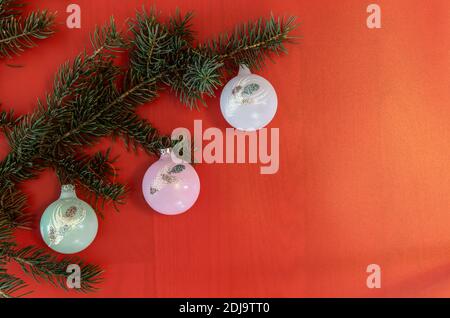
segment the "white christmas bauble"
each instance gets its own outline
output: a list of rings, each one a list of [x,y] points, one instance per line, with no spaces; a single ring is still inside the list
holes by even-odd
[[[251,73],[247,67],[241,65],[238,75],[229,81],[225,86],[221,94],[220,103],[222,113],[227,122],[233,127],[239,130],[246,131],[254,131],[263,128],[272,120],[276,113],[277,109],[277,96],[275,90],[269,81],[262,77]]]
[[[60,198],[47,207],[41,218],[40,225],[40,229],[42,237],[45,242],[49,247],[57,252],[64,254],[71,254],[79,252],[85,249],[92,243],[96,236],[98,229],[98,220],[95,212],[89,204],[77,198],[74,185],[62,185]]]

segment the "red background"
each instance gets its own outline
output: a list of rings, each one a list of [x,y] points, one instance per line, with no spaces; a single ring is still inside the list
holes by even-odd
[[[267,65],[260,74],[270,80],[278,92],[279,110],[270,127],[280,127],[280,171],[274,175],[259,175],[259,165],[197,165],[202,185],[199,201],[189,212],[176,217],[160,216],[147,207],[139,186],[144,172],[156,158],[126,152],[121,143],[112,144],[114,154],[118,154],[121,179],[133,189],[120,213],[108,210],[93,244],[79,256],[106,268],[105,279],[100,292],[88,296],[127,297],[215,297],[220,296],[279,297],[330,296],[450,296],[450,212],[450,146],[450,95],[449,91],[450,5],[448,1],[299,1],[249,1],[164,0],[154,2],[165,17],[178,8],[195,11],[194,25],[200,40],[233,28],[234,24],[270,14],[299,16],[301,25],[296,34],[302,37],[299,45],[289,47],[290,53]],[[33,1],[32,6],[58,11],[59,33],[13,60],[0,62],[0,98],[4,108],[14,108],[18,114],[29,112],[51,87],[53,76],[59,65],[89,45],[88,35],[96,24],[102,24],[113,14],[120,25],[147,1],[88,0],[66,1]],[[227,126],[220,113],[218,98],[208,100],[209,108],[191,112],[166,91],[156,102],[140,107],[139,112],[166,134],[176,127],[193,128],[193,119],[202,119],[204,128],[214,126],[224,130]],[[60,194],[54,173],[47,172],[24,186],[30,197],[30,213],[36,215],[36,227],[42,211]],[[82,8],[82,30],[70,30],[65,27],[66,5],[77,2]],[[382,271],[382,288],[374,291],[366,287],[366,266],[372,263],[380,264]],[[366,27],[366,6],[374,2],[382,8],[382,29],[371,30]],[[36,297],[53,296],[78,296],[28,279]],[[18,233],[20,243],[45,246],[36,230]],[[8,152],[7,144],[1,138],[1,157]],[[23,65],[20,69],[7,67],[5,62]],[[14,265],[10,270],[20,273]]]

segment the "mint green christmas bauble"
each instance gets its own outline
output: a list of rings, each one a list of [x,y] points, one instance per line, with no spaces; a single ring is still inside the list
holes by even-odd
[[[45,242],[49,247],[57,252],[64,254],[71,254],[79,252],[85,249],[92,243],[96,236],[98,229],[98,220],[95,212],[89,204],[77,198],[74,185],[62,185],[61,194],[59,199],[48,206],[41,218],[40,225],[40,229],[42,237]]]

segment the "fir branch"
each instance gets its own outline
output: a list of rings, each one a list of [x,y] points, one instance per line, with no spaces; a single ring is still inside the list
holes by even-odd
[[[38,163],[28,162],[22,162],[12,151],[0,162],[0,179],[3,183],[0,183],[0,190],[3,190],[23,181],[34,178],[43,168]]]
[[[193,107],[197,107],[197,102],[201,102],[205,106],[204,95],[212,97],[215,96],[215,91],[221,84],[221,68],[225,65],[214,57],[207,57],[193,54],[188,58],[185,66],[183,72],[175,72],[168,83],[175,95],[178,96],[181,102],[191,108]]]
[[[173,16],[169,17],[168,26],[168,30],[174,40],[174,44],[179,44],[179,47],[184,46],[192,46],[194,41],[194,33],[192,29],[192,20],[194,16],[193,12],[188,12],[183,16],[178,8],[177,8]]]
[[[7,223],[5,223],[0,217],[0,242],[5,243],[3,242],[8,242],[12,240],[13,236],[11,229],[9,228]],[[2,265],[2,261],[1,254],[0,255],[0,266]],[[0,246],[1,248],[1,244]]]
[[[37,111],[29,115],[23,116],[21,119],[7,135],[8,143],[11,148],[10,157],[14,157],[17,161],[28,162],[32,161],[34,155],[39,148],[39,145],[47,134],[51,132],[51,127],[46,120],[46,111],[40,107],[38,107]]]
[[[30,217],[25,214],[24,210],[26,203],[26,196],[21,191],[14,187],[10,187],[8,188],[2,188],[0,196],[0,228],[5,227],[9,229],[14,228],[22,228],[29,229],[30,223]],[[0,242],[4,241],[0,236]]]
[[[117,30],[115,23],[114,17],[111,17],[109,23],[102,27],[96,27],[94,31],[90,36],[91,43],[94,50],[93,57],[103,50],[106,50],[112,52],[121,52],[128,48],[129,44],[126,38],[122,33]]]
[[[159,135],[158,131],[146,120],[141,118],[134,113],[130,112],[123,115],[123,119],[120,123],[114,135],[121,138],[124,142],[126,147],[135,151],[137,150],[138,146],[142,147],[147,153],[159,154],[159,150],[165,147],[168,137]]]
[[[109,148],[104,152],[100,152],[102,151],[97,152],[93,155],[88,157],[89,158],[88,163],[89,167],[95,174],[99,176],[103,176],[107,178],[117,178],[117,171],[114,167],[114,164],[117,160],[117,158],[111,158],[111,148]]]
[[[53,27],[55,15],[46,11],[36,11],[31,13],[23,19],[14,14],[10,15],[6,18],[0,19],[0,58],[5,57],[10,57],[13,55],[18,55],[26,49],[36,46],[36,40],[46,39],[54,33]]]
[[[16,295],[18,292],[27,287],[26,283],[21,279],[7,273],[6,270],[0,267],[0,298],[8,298],[21,297],[27,294],[23,293],[19,295]]]
[[[289,35],[296,27],[296,17],[280,18],[276,18],[272,15],[267,21],[261,18],[255,22],[250,21],[248,23],[236,26],[234,32],[230,34],[225,33],[205,44],[199,46],[199,53],[214,56],[225,62],[232,62],[231,66],[243,64],[251,68],[259,69],[263,67],[265,58],[270,57],[270,53],[280,54],[281,53],[287,53],[287,49],[283,44],[292,42],[295,38]]]
[[[97,138],[110,135],[120,124],[121,117],[119,115],[123,113],[122,109],[129,111],[129,107],[134,106],[133,100],[145,98],[147,101],[157,95],[151,90],[153,83],[151,80],[142,82],[131,87],[120,94],[114,87],[110,87],[110,94],[107,95],[107,102],[99,103],[96,105],[102,107],[89,114],[84,120],[72,125],[72,128],[60,136],[55,142],[56,146],[62,143],[71,143],[77,145],[79,138],[83,139],[84,136],[88,134],[92,137]],[[93,104],[92,101],[86,103],[88,106]],[[143,91],[147,95],[141,95]],[[84,102],[81,101],[80,106]]]
[[[10,153],[0,162],[0,178],[2,181],[0,184],[0,190],[11,187],[18,183],[35,177],[37,173],[44,168],[38,162],[34,160],[39,149],[39,144],[42,143],[42,138],[50,131],[49,127],[44,124],[44,119],[41,115],[42,110],[38,109],[34,114],[21,117],[11,131],[6,131],[6,135],[11,149]]]
[[[17,16],[21,13],[21,10],[25,5],[17,0],[0,0],[0,19],[6,19]]]
[[[96,32],[100,35],[94,36],[97,47],[95,52],[90,55],[83,53],[76,57],[72,64],[67,63],[62,66],[55,78],[53,93],[47,95],[46,106],[39,102],[37,110],[32,114],[24,116],[7,136],[12,150],[0,164],[0,178],[9,184],[14,184],[34,177],[43,167],[41,158],[45,158],[49,153],[53,154],[75,153],[73,147],[89,140],[86,136],[75,136],[70,143],[55,143],[55,138],[59,138],[58,131],[63,131],[72,125],[77,125],[74,121],[82,120],[77,111],[80,101],[85,102],[79,98],[74,100],[73,97],[82,96],[86,98],[91,106],[88,110],[95,112],[95,106],[101,96],[109,98],[105,85],[109,85],[110,90],[114,90],[113,85],[120,73],[119,69],[113,65],[112,55],[105,57],[107,49],[118,49],[123,46],[124,41],[120,37],[112,23]],[[95,123],[89,132],[95,136],[103,127],[94,127]],[[100,97],[93,95],[94,90]],[[100,45],[100,38],[105,42]],[[93,83],[97,84],[93,91]]]
[[[0,129],[8,129],[12,128],[15,123],[16,123],[16,119],[12,110],[10,111],[0,111]]]
[[[66,271],[69,265],[74,264],[80,266],[81,272],[80,282],[82,287],[74,290],[81,292],[92,292],[97,290],[97,285],[103,280],[102,276],[103,270],[96,265],[88,264],[75,257],[67,257],[59,259],[55,256],[50,254],[43,250],[35,247],[29,246],[24,248],[16,249],[13,245],[5,248],[3,252],[6,256],[8,260],[12,260],[19,264],[24,273],[30,275],[37,281],[43,280],[53,285],[67,290],[67,278],[71,273]]]
[[[191,37],[190,22],[192,16],[189,12],[183,19],[179,16],[170,20],[168,25],[161,23],[154,11],[148,12],[144,10],[129,24],[134,36],[130,57],[130,68],[139,80],[155,79],[161,84],[169,86],[182,102],[190,107],[196,107],[198,101],[204,103],[203,96],[213,96],[216,89],[220,86],[224,70],[229,71],[235,69],[237,65],[244,64],[252,68],[261,68],[266,57],[271,57],[270,53],[279,54],[286,51],[284,43],[294,40],[289,34],[296,26],[294,17],[276,19],[272,16],[266,21],[262,19],[236,27],[235,32],[230,35],[224,34],[215,39],[193,48]]]
[[[111,201],[115,204],[123,204],[123,198],[126,192],[126,187],[119,183],[114,183],[109,180],[110,177],[115,177],[116,173],[112,167],[114,160],[109,157],[109,151],[104,154],[99,152],[92,156],[86,155],[73,155],[58,159],[52,159],[48,158],[50,162],[58,172],[58,175],[62,184],[71,183],[79,183],[89,191],[94,194],[94,200],[92,201],[94,209],[98,207],[97,202],[102,198],[102,209],[106,202]]]
[[[167,63],[167,54],[173,52],[172,46],[175,42],[171,40],[167,26],[158,22],[157,17],[154,11],[148,12],[144,9],[142,12],[138,12],[135,19],[130,21],[130,28],[133,35],[132,45],[132,49],[130,53],[130,68],[138,79],[142,81],[157,77],[163,76],[170,64]]]

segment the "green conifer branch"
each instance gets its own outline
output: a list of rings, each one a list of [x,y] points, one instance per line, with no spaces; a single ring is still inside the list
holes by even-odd
[[[15,124],[16,120],[14,117],[13,111],[12,110],[10,111],[0,111],[0,129],[3,129],[4,131],[7,129],[11,128]]]
[[[0,58],[7,57],[12,57],[12,55],[18,55],[26,49],[36,46],[36,40],[46,39],[54,33],[54,22],[55,14],[45,11],[36,11],[32,12],[23,19],[20,15],[23,4],[16,1],[6,0],[0,0]]]
[[[28,215],[24,213],[24,209],[26,205],[26,197],[23,192],[13,187],[8,188],[2,188],[0,195],[0,231],[3,229],[7,230],[15,228],[23,228],[28,229],[30,225],[30,219]],[[0,237],[0,242],[5,240]]]
[[[72,272],[66,270],[72,264],[80,266],[80,288],[74,288],[75,291],[82,292],[91,292],[96,290],[98,285],[102,280],[103,271],[99,266],[88,264],[75,257],[67,257],[59,258],[41,249],[30,246],[23,248],[16,248],[14,244],[4,244],[0,250],[0,257],[8,262],[13,261],[19,265],[24,272],[32,277],[37,281],[42,280],[66,290],[68,289],[67,283],[67,279]],[[24,287],[22,280],[12,279],[6,273],[5,279],[6,287],[10,286],[14,288],[5,289],[4,293],[10,296],[18,290]],[[2,289],[2,278],[0,274],[0,296]]]
[[[5,298],[22,297],[28,293],[24,293],[18,294],[21,290],[27,287],[26,283],[21,279],[7,273],[5,269],[0,267],[0,298]]]

